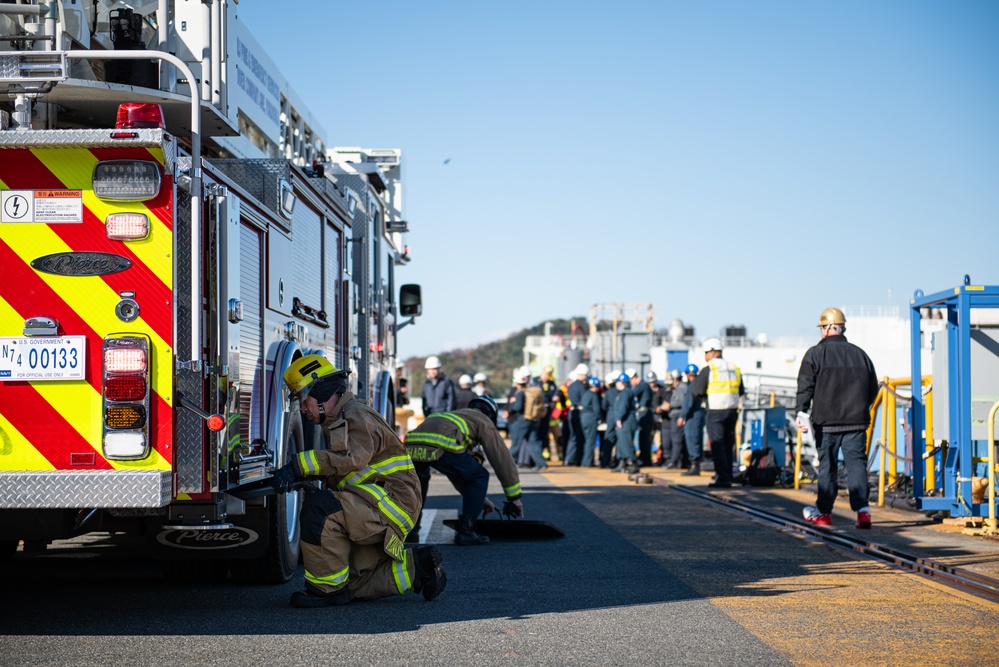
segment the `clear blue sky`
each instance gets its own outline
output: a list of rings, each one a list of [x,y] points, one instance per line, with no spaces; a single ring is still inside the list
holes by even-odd
[[[706,337],[729,323],[746,324],[751,334],[812,335],[819,311],[830,305],[906,305],[914,290],[939,291],[959,284],[965,272],[978,284],[999,284],[999,3],[982,1],[704,2],[241,2],[240,16],[326,128],[329,144],[403,149],[406,211],[413,261],[398,272],[399,282],[422,283],[425,315],[399,335],[403,357],[477,344],[550,318],[586,314],[593,303],[654,303],[659,326],[678,316]]]

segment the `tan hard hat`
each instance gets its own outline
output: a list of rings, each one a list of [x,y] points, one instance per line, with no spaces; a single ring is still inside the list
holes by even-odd
[[[822,327],[833,325],[845,325],[846,321],[844,313],[839,308],[827,308],[821,313],[818,324],[817,326]]]

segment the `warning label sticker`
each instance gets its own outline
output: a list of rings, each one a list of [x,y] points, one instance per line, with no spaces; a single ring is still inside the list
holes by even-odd
[[[82,190],[34,190],[34,221],[40,223],[82,223],[83,219]]]
[[[83,223],[82,190],[12,190],[0,192],[0,223]]]

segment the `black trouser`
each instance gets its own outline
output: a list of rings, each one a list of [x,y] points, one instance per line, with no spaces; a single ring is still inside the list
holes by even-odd
[[[638,422],[639,446],[639,460],[643,466],[652,466],[651,447],[654,418],[652,412],[648,409],[644,409],[637,412]]]
[[[672,434],[671,447],[667,450],[669,453],[668,462],[676,466],[689,467],[689,458],[687,451],[685,433],[685,429],[677,425],[676,422],[680,417],[679,411],[672,420]]]
[[[735,443],[735,429],[738,417],[737,409],[728,409],[718,410],[708,409],[706,417],[706,427],[712,450],[712,456],[718,483],[724,483],[731,484],[733,479],[732,468],[733,454]]]
[[[672,436],[671,421],[665,413],[660,421],[660,463],[664,464],[668,462],[672,445]]]
[[[600,447],[600,467],[607,468],[613,466],[613,453],[612,451],[616,441],[616,430],[611,424],[607,424],[607,427],[601,438]]]
[[[833,433],[824,433],[821,427],[814,427],[820,461],[818,481],[818,496],[816,507],[820,513],[827,514],[831,512],[838,493],[838,456],[841,449],[847,473],[847,480],[851,509],[855,512],[868,506],[870,490],[867,472],[866,431],[857,431]]]

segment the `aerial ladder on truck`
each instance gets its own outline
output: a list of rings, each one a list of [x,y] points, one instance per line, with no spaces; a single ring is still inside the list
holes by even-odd
[[[306,423],[282,383],[282,372],[302,354],[320,353],[355,371],[354,389],[391,419],[399,306],[394,294],[394,267],[408,262],[396,181],[376,165],[334,173],[322,130],[226,1],[121,3],[0,3],[0,130],[0,555],[10,556],[21,542],[35,546],[93,531],[142,538],[174,579],[200,581],[228,576],[252,582],[287,582],[298,563],[298,514],[304,489],[281,495],[266,495],[268,477],[302,450],[324,446],[316,427]],[[405,285],[403,314],[419,314],[419,287]],[[379,277],[353,255],[378,246]]]

